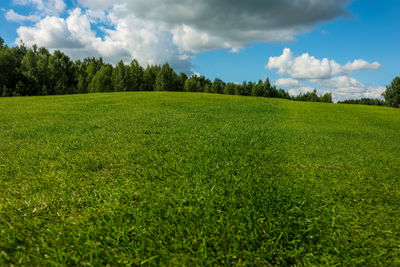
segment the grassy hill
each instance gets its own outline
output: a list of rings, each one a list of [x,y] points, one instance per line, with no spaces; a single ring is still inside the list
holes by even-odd
[[[0,98],[0,264],[50,265],[55,264],[78,265],[181,264],[191,265],[254,264],[348,264],[391,265],[400,264],[400,110],[382,107],[324,104],[260,98],[184,93],[126,93],[16,98]]]

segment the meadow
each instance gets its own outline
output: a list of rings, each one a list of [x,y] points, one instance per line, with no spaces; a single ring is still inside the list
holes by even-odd
[[[400,110],[386,107],[300,102],[276,99],[192,93],[136,92],[36,97],[0,98],[0,265],[85,265],[89,266],[112,265],[291,265],[400,265]]]

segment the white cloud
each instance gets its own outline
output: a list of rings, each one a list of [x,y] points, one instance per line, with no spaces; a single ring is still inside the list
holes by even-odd
[[[22,5],[26,6],[27,5],[31,5],[35,7],[41,14],[46,15],[57,15],[61,13],[65,10],[66,6],[64,0],[13,0],[13,3],[18,5]]]
[[[271,69],[277,69],[277,73],[281,75],[289,75],[294,78],[299,79],[328,79],[333,77],[336,75],[351,75],[351,71],[382,68],[378,62],[368,63],[367,61],[358,59],[343,65],[338,64],[335,60],[330,60],[326,58],[321,59],[321,60],[309,55],[307,52],[297,57],[295,57],[293,53],[289,48],[285,48],[281,56],[277,57],[270,57],[266,68]]]
[[[289,95],[294,96],[298,96],[301,92],[302,94],[306,93],[311,92],[315,89],[310,87],[304,86],[302,86],[298,89],[291,89],[288,91]]]
[[[367,91],[365,92],[364,93],[364,97],[369,98],[378,98],[378,99],[382,98],[382,92],[383,94],[386,90],[386,87],[382,86],[378,86],[380,87],[368,87]]]
[[[146,22],[161,25],[172,35],[173,44],[186,51],[193,53],[215,49],[228,49],[233,52],[238,52],[242,48],[249,46],[250,42],[257,41],[265,42],[292,41],[295,35],[310,31],[317,23],[330,20],[336,17],[346,15],[345,5],[352,0],[327,0],[323,1],[309,0],[271,0],[267,1],[251,0],[247,1],[235,0],[201,0],[197,1],[185,0],[78,0],[79,4],[89,10],[89,14],[100,14],[114,9],[119,6],[124,6],[124,11],[121,18],[133,16]],[[16,0],[20,2],[33,2],[38,3],[46,0]],[[300,6],[304,12],[297,12]],[[47,2],[62,0],[47,0]]]
[[[329,60],[325,58],[321,60],[315,58],[307,53],[301,55],[295,58],[292,52],[289,48],[285,48],[281,56],[277,57],[270,57],[266,68],[271,69],[278,69],[278,74],[283,75],[289,75],[294,78],[299,79],[316,79],[329,78],[333,76],[342,72],[341,66],[333,60]]]
[[[301,87],[302,85],[303,84],[299,81],[294,79],[288,78],[279,78],[275,83],[276,86],[281,87],[288,88],[297,87]]]
[[[323,1],[309,0],[271,0],[267,1],[251,0],[246,1],[238,0],[201,0],[197,1],[187,0],[132,0],[127,2],[127,8],[137,16],[146,19],[165,23],[174,31],[175,43],[188,50],[194,52],[220,48],[227,48],[235,50],[239,48],[248,46],[251,41],[271,42],[292,40],[294,35],[310,31],[316,23],[347,14],[343,6],[350,1],[344,0],[327,0]],[[92,6],[97,8],[97,3]],[[303,12],[298,12],[300,7]]]
[[[332,92],[336,100],[352,99],[367,98],[382,98],[381,94],[385,91],[386,88],[382,86],[378,87],[372,87],[360,82],[352,77],[346,76],[339,76],[331,79],[314,81],[319,85]]]
[[[119,16],[123,10],[117,7],[106,16],[114,26],[114,29],[104,29],[104,38],[97,37],[95,32],[91,28],[91,14],[86,13],[78,8],[71,11],[66,19],[53,16],[49,16],[44,18],[32,27],[20,27],[17,31],[19,38],[29,46],[36,44],[40,46],[44,46],[52,50],[60,48],[75,59],[84,57],[93,56],[97,57],[101,56],[108,62],[116,63],[121,59],[127,62],[134,58],[138,60],[142,65],[153,64],[160,64],[168,62],[179,71],[190,71],[192,55],[181,51],[172,41],[172,35],[161,27],[154,23],[149,23],[137,18],[133,15],[127,16]]]
[[[266,1],[254,0],[243,1],[239,0],[201,0],[197,1],[189,0],[76,0],[79,6],[85,8],[79,19],[84,20],[85,33],[89,36],[79,37],[76,29],[81,26],[73,21],[78,18],[69,9],[67,18],[61,17],[65,10],[66,6],[63,0],[14,0],[15,4],[30,5],[36,8],[36,15],[41,14],[42,20],[32,27],[21,27],[18,31],[20,39],[27,43],[37,43],[41,45],[49,45],[53,48],[69,48],[68,52],[75,58],[84,55],[99,55],[114,62],[120,60],[115,57],[123,55],[125,61],[135,56],[142,64],[169,62],[175,67],[188,71],[191,66],[191,61],[193,54],[207,50],[220,49],[226,49],[236,53],[256,41],[263,42],[284,42],[291,41],[298,34],[312,31],[315,25],[347,14],[345,6],[353,0],[270,0]],[[52,22],[55,25],[45,25]],[[100,32],[101,39],[97,38]]]
[[[196,1],[188,0],[78,0],[80,4],[92,10],[106,10],[119,5],[124,5],[126,13],[133,15],[146,21],[152,21],[166,26],[173,36],[173,42],[182,49],[195,53],[207,50],[226,48],[236,53],[241,48],[247,47],[253,41],[271,42],[282,41],[291,41],[295,35],[310,31],[319,22],[330,20],[336,17],[348,14],[343,7],[352,0],[327,0],[323,1],[309,0],[271,0],[267,1],[251,0],[246,1],[236,0],[202,0]],[[300,6],[304,12],[297,12]]]
[[[29,15],[27,16],[21,15],[17,13],[13,10],[12,9],[8,11],[5,16],[8,21],[17,22],[21,23],[22,22],[28,21],[35,22],[40,20],[40,16],[33,15]]]
[[[205,50],[226,49],[236,53],[254,41],[269,42],[284,42],[293,40],[295,35],[313,30],[314,25],[346,14],[344,7],[352,0],[271,0],[267,1],[253,0],[246,1],[236,0],[198,0],[76,0],[86,9],[76,8],[65,12],[66,6],[64,0],[14,0],[14,4],[34,6],[34,13],[24,16],[11,10],[6,13],[7,20],[20,22],[31,21],[38,23],[30,27],[22,26],[17,29],[18,37],[16,41],[22,40],[29,46],[36,44],[47,47],[52,50],[61,49],[75,59],[94,56],[102,56],[107,62],[115,63],[121,59],[127,62],[135,58],[143,65],[168,62],[178,71],[191,72],[194,54]],[[296,57],[288,47],[279,57],[270,57],[266,68],[276,69],[278,73],[289,77],[278,79],[275,84],[282,87],[291,88],[290,93],[294,95],[310,91],[314,85],[318,85],[324,92],[331,91],[336,99],[364,97],[379,97],[385,87],[372,87],[364,84],[351,77],[354,71],[379,69],[381,65],[377,62],[370,63],[362,59],[357,59],[342,65],[331,59],[319,59],[306,53]],[[304,11],[298,13],[299,8]],[[67,14],[62,18],[60,14]]]
[[[344,66],[343,67],[344,70],[352,71],[357,70],[371,70],[378,69],[382,67],[378,62],[368,63],[368,62],[364,60],[358,59],[359,60],[354,60],[351,64],[350,62],[348,63]]]
[[[359,98],[363,97],[363,95],[366,89],[364,84],[351,77],[345,76],[338,76],[340,77],[335,77],[331,79],[317,81],[318,84],[330,90],[334,93],[335,97],[339,99],[344,98]]]
[[[282,78],[277,80],[276,85],[293,89],[288,92],[293,95],[297,95],[311,88],[303,86],[306,84],[310,86],[319,87],[324,93],[331,92],[335,100],[342,100],[352,98],[360,98],[364,97],[373,98],[381,98],[381,93],[386,89],[383,87],[372,87],[360,82],[352,77],[354,71],[369,70],[374,70],[383,67],[377,62],[370,63],[362,59],[357,59],[342,65],[333,60],[325,58],[319,59],[306,53],[296,57],[289,48],[285,48],[281,56],[275,57],[270,57],[266,69],[276,69],[278,74],[283,75],[289,75],[291,78]],[[295,91],[293,87],[302,87]]]
[[[69,31],[68,26],[65,20],[61,18],[55,17],[46,17],[39,22],[33,27],[27,27],[23,26],[18,28],[17,31],[20,39],[24,41],[26,45],[31,46],[35,44],[41,46],[45,46],[49,48],[61,48],[59,49],[79,47],[83,45],[78,42],[78,40],[74,40],[74,38]]]

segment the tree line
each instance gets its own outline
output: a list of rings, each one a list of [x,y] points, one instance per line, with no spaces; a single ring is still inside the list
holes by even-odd
[[[86,58],[82,60],[72,61],[69,56],[58,50],[51,53],[44,47],[39,47],[35,45],[29,49],[23,44],[13,47],[8,47],[0,36],[0,96],[28,96],[74,94],[80,94],[100,92],[145,91],[167,91],[200,92],[235,95],[280,98],[300,101],[323,102],[332,103],[332,96],[330,92],[323,95],[318,95],[316,90],[291,97],[288,92],[270,84],[268,77],[265,81],[234,83],[230,82],[226,83],[218,78],[213,81],[203,76],[196,75],[189,77],[184,73],[177,74],[168,63],[161,65],[148,65],[145,69],[134,58],[129,65],[121,61],[114,66],[105,62],[100,58]],[[374,100],[368,103],[382,103]],[[367,102],[359,100],[361,105]],[[386,100],[385,104],[390,103]]]
[[[385,106],[387,105],[386,101],[385,101],[378,99],[364,98],[360,98],[362,99],[351,99],[337,102],[339,103],[337,104],[355,104],[368,105]]]
[[[346,100],[338,102],[340,104],[359,104],[366,105],[387,106],[396,108],[400,108],[400,77],[395,77],[391,83],[390,85],[386,86],[386,89],[382,94],[385,100],[366,98],[356,99]]]
[[[82,60],[72,61],[69,56],[58,50],[51,53],[44,47],[33,46],[30,50],[23,44],[11,48],[4,44],[3,39],[0,38],[0,96],[31,96],[46,95],[79,94],[100,92],[143,91],[169,91],[200,92],[235,95],[268,97],[289,99],[303,101],[326,102],[332,102],[331,93],[319,97],[315,91],[294,97],[290,96],[285,90],[277,88],[271,84],[269,79],[257,82],[227,83],[218,78],[213,81],[203,76],[196,75],[189,77],[184,73],[177,74],[168,63],[161,65],[150,65],[144,68],[134,58],[128,66],[121,61],[114,66],[106,63],[100,58],[86,58]]]

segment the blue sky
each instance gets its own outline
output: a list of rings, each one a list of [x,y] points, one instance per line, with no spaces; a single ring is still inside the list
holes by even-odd
[[[101,56],[107,61],[114,63],[121,59],[127,62],[136,57],[142,65],[163,63],[167,61],[179,71],[199,73],[212,79],[218,76],[226,81],[254,81],[268,77],[276,84],[294,94],[317,88],[321,92],[332,92],[336,100],[364,97],[378,97],[395,76],[400,76],[400,46],[400,0],[323,0],[319,1],[301,0],[294,4],[289,0],[242,1],[234,0],[199,0],[195,4],[188,0],[118,0],[114,1],[108,0],[3,0],[1,4],[0,23],[0,35],[10,47],[21,39],[29,46],[36,43],[47,47],[51,50],[61,49],[74,59],[90,56]]]

